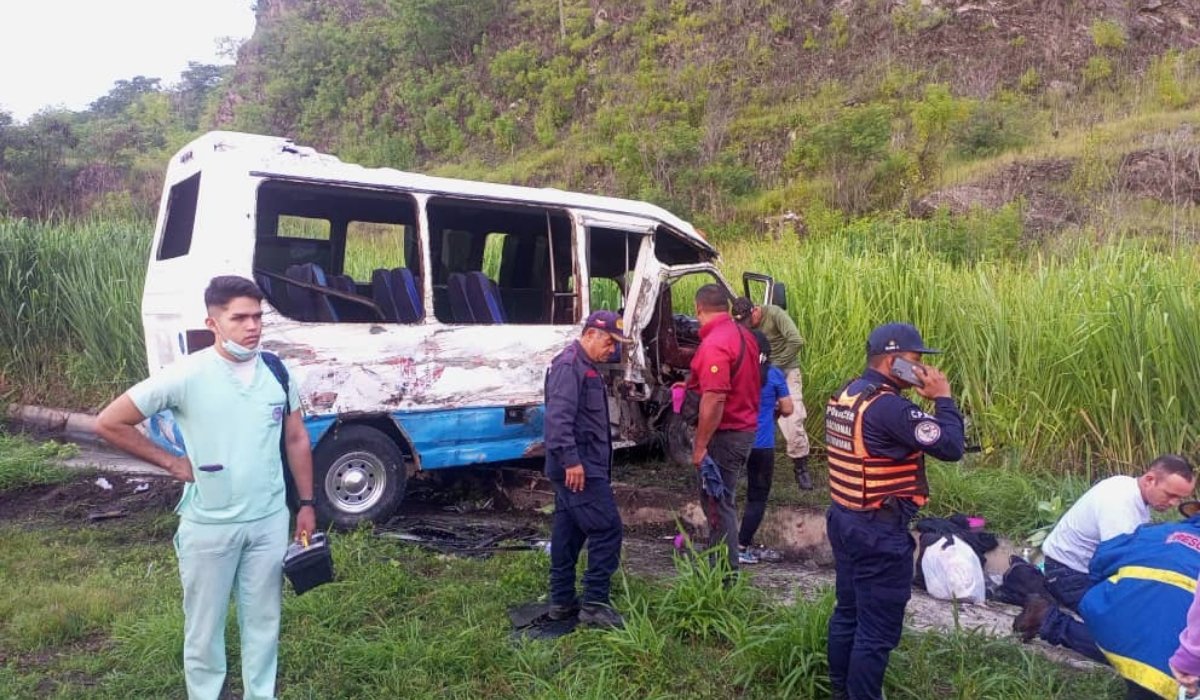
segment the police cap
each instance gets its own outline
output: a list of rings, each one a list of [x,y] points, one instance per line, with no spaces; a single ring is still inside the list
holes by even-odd
[[[913,325],[904,323],[887,323],[877,327],[870,333],[867,343],[867,352],[868,356],[896,352],[915,352],[925,354],[935,354],[941,351],[925,347],[920,333]]]

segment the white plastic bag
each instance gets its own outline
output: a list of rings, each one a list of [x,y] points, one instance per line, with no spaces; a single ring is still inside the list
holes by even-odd
[[[986,597],[986,588],[983,570],[978,556],[969,544],[952,535],[946,535],[925,549],[921,562],[922,571],[927,592],[934,598],[983,604]]]

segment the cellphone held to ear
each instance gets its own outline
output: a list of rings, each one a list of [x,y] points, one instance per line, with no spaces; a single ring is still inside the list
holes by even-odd
[[[916,387],[923,387],[924,383],[916,371],[918,365],[902,357],[897,356],[893,361],[892,368],[892,373],[898,378]]]

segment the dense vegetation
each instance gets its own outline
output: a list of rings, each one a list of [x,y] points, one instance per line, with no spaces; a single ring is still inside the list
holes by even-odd
[[[614,582],[614,601],[628,616],[626,629],[611,632],[585,631],[550,643],[511,640],[505,608],[543,595],[547,558],[541,553],[508,553],[484,561],[433,555],[361,532],[333,539],[339,581],[298,597],[285,596],[280,653],[280,698],[442,697],[447,698],[823,698],[829,695],[824,650],[832,597],[827,591],[782,606],[742,581],[728,589],[709,568],[681,558],[676,576],[665,582],[620,574]],[[0,599],[0,650],[10,661],[0,665],[0,697],[77,698],[176,697],[182,690],[182,609],[170,540],[173,517],[148,513],[99,528],[67,528],[52,520],[33,528],[22,522],[0,522],[0,585],[28,593]],[[1011,643],[965,629],[941,635],[909,633],[893,656],[886,682],[888,697],[920,700],[938,697],[978,700],[1075,699],[1121,697],[1110,672],[1075,672]],[[239,689],[237,651],[229,655],[232,686]],[[231,619],[228,640],[236,650],[237,631]]]
[[[3,107],[3,98],[0,94],[0,217],[27,217],[37,219],[60,219],[87,215],[111,217],[149,216],[155,211],[165,162],[174,151],[212,123],[217,91],[231,71],[228,67],[191,63],[175,85],[163,86],[161,79],[139,76],[116,82],[110,91],[81,112],[49,109],[35,115],[23,124],[16,124]]]
[[[95,210],[153,212],[165,155],[200,130],[217,127],[287,135],[356,162],[617,194],[657,201],[723,236],[761,231],[764,217],[794,211],[802,231],[813,208],[848,216],[909,206],[932,190],[987,171],[974,165],[1024,150],[1086,161],[1067,195],[1104,190],[1106,172],[1126,150],[1147,145],[1141,138],[1189,121],[1186,111],[1200,96],[1200,51],[1187,16],[1200,10],[1192,0],[1155,13],[1101,0],[1064,3],[1062,7],[981,9],[935,2],[726,0],[709,4],[682,0],[517,0],[261,0],[258,32],[241,50],[236,68],[193,65],[174,86],[141,76],[119,82],[83,113],[47,112],[20,126],[0,118],[0,213],[38,217]],[[1106,127],[1137,116],[1185,112],[1144,129],[1107,133]]]

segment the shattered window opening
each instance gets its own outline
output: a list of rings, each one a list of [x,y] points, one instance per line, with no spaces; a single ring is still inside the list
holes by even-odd
[[[259,186],[254,264],[255,277],[271,305],[291,319],[312,322],[379,322],[419,323],[424,317],[416,207],[412,197],[349,187],[269,181]]]
[[[707,261],[708,257],[694,244],[689,241],[684,234],[660,225],[655,231],[655,248],[656,256],[660,262],[673,266],[695,264]]]
[[[643,335],[651,365],[657,369],[662,375],[677,378],[689,368],[691,360],[699,343],[699,323],[695,315],[694,295],[701,286],[714,283],[725,287],[713,271],[706,270],[686,273],[672,278],[662,285],[656,310]]]
[[[435,316],[440,322],[458,324],[576,324],[579,320],[579,297],[574,284],[575,270],[571,219],[565,211],[535,206],[492,204],[438,197],[428,201],[427,208],[430,229],[429,244],[435,266],[432,272]]]
[[[591,310],[604,309],[622,312],[625,304],[625,292],[629,283],[629,277],[635,265],[645,233],[621,230],[592,227],[588,231],[588,267],[590,278],[590,288]]]

